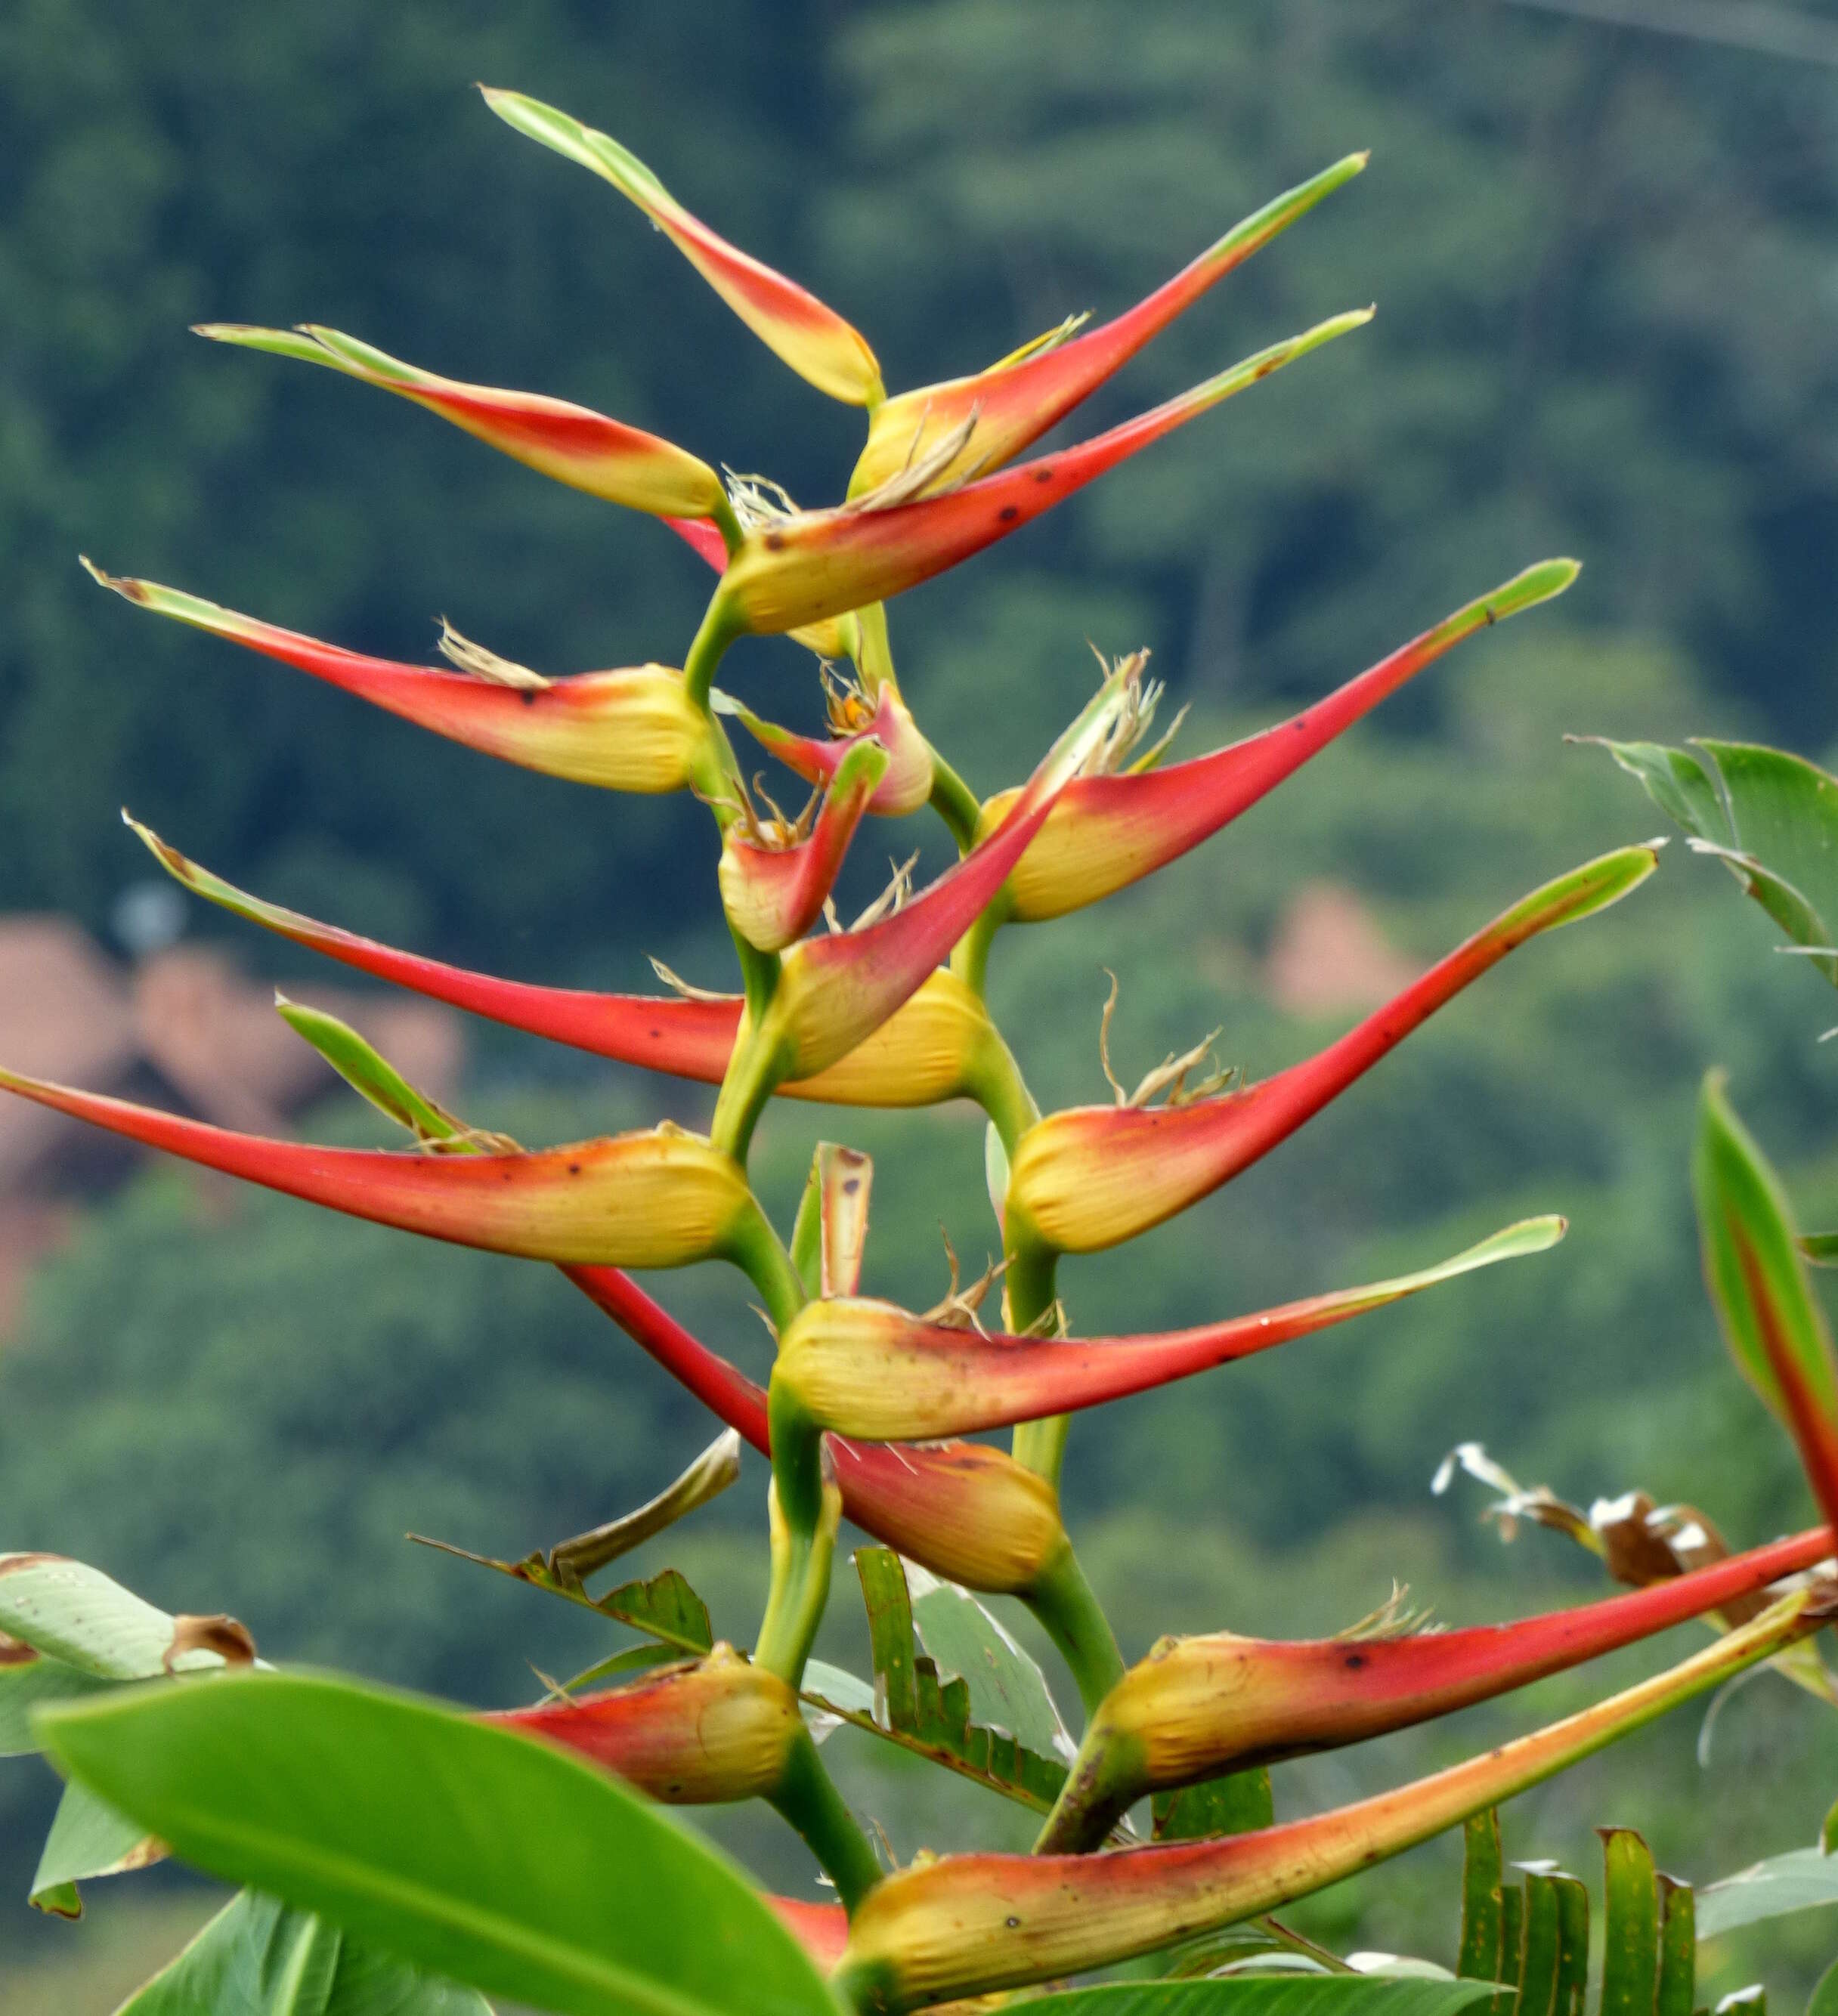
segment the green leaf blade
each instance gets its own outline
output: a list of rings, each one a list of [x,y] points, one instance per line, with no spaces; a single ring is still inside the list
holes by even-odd
[[[250,1674],[183,1687],[141,1690],[41,1715],[46,1746],[70,1772],[207,1871],[266,1890],[438,1974],[574,2016],[715,2016],[744,2003],[759,2016],[834,2016],[835,2005],[812,1964],[756,1892],[722,1859],[602,1773],[549,1747],[417,1699],[317,1676]]]
[[[1829,1519],[1838,1519],[1838,1371],[1825,1319],[1808,1283],[1788,1201],[1774,1171],[1728,1102],[1720,1075],[1714,1073],[1705,1080],[1692,1169],[1706,1279],[1737,1366],[1794,1435],[1811,1486]]]
[[[200,2011],[236,2011],[238,2016],[492,2016],[489,2006],[476,1992],[422,1973],[391,1955],[353,1940],[314,1917],[246,1890],[216,1914],[178,1956],[122,2005],[116,2016],[200,2016]]]

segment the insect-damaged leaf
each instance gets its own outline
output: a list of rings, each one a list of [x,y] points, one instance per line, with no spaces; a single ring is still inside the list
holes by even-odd
[[[916,1597],[908,1579],[915,1571],[889,1549],[866,1547],[854,1557],[868,1615],[878,1709],[875,1726],[905,1746],[1042,1811],[1050,1809],[1065,1780],[1065,1765],[1057,1758],[1027,1748],[1008,1727],[989,1727],[973,1718],[973,1689],[968,1676],[946,1676],[938,1657],[923,1647],[915,1622],[915,1604],[952,1586],[934,1583]],[[1036,1736],[1058,1727],[1058,1719],[1040,1682],[1040,1698],[1018,1717]],[[953,1655],[968,1640],[962,1621],[935,1601],[932,1610]],[[1025,1693],[1025,1682],[1008,1675],[1009,1694],[997,1690],[992,1671],[986,1664],[980,1678],[984,1698],[1009,1703]],[[1001,1634],[1019,1661],[1026,1658]]]
[[[114,1683],[253,1660],[254,1644],[246,1629],[229,1617],[173,1615],[160,1610],[86,1564],[52,1554],[0,1554],[0,1755],[28,1754],[41,1748],[31,1717],[34,1709],[106,1690]],[[36,1909],[72,1918],[82,1913],[77,1881],[139,1869],[164,1858],[164,1847],[81,1786],[70,1786],[59,1804],[28,1896]]]
[[[1657,1985],[1659,1908],[1653,1859],[1642,1837],[1630,1829],[1602,1829],[1606,1866],[1606,1925],[1600,2016],[1649,2016],[1654,2007]]]
[[[411,1534],[410,1539],[514,1579],[625,1624],[682,1651],[700,1654],[712,1648],[712,1624],[706,1606],[677,1569],[667,1569],[651,1578],[622,1585],[599,1599],[588,1596],[574,1573],[554,1564],[560,1549],[534,1553],[516,1562],[481,1555],[449,1543]]]
[[[236,2011],[239,2016],[492,2016],[489,2007],[476,1992],[422,1973],[398,1958],[357,1940],[311,1913],[284,1906],[278,1900],[245,1889],[212,1918],[180,1953],[122,2006],[117,2016],[199,2016],[199,2011]]]
[[[1186,1840],[1256,1831],[1274,1824],[1274,1799],[1268,1769],[1260,1767],[1211,1779],[1199,1784],[1155,1795],[1152,1802],[1154,1840],[1159,1841]]]
[[[1493,1982],[1499,1980],[1502,1937],[1504,1870],[1497,1812],[1490,1808],[1470,1818],[1465,1824],[1461,1929],[1457,1971],[1460,1978]]]
[[[31,1886],[28,1899],[34,1907],[51,1915],[74,1918],[82,1914],[78,1881],[136,1870],[164,1859],[167,1849],[142,1827],[113,1808],[85,1786],[71,1783],[63,1791]]]

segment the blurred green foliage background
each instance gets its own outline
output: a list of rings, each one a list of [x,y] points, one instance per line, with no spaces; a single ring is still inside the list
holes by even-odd
[[[1169,393],[1283,333],[1376,297],[1380,315],[1348,341],[1141,459],[1050,519],[892,611],[908,698],[979,791],[1021,776],[1090,689],[1089,641],[1113,653],[1147,643],[1179,702],[1187,754],[1263,722],[1553,551],[1588,562],[1555,609],[1465,647],[1228,833],[1144,888],[998,945],[993,999],[1043,1104],[1103,1096],[1096,1030],[1113,967],[1123,981],[1114,1031],[1123,1076],[1216,1024],[1225,1058],[1260,1075],[1336,1033],[1269,1004],[1260,961],[1289,898],[1329,877],[1429,957],[1549,875],[1651,830],[1656,815],[1598,752],[1566,733],[1757,734],[1819,754],[1838,733],[1838,91],[1817,66],[1464,0],[712,0],[696,8],[17,0],[0,16],[0,845],[6,901],[103,930],[143,864],[117,805],[244,887],[416,949],[533,978],[648,985],[653,953],[725,985],[733,960],[716,923],[706,817],[690,805],[597,797],[500,769],[283,670],[100,598],[77,551],[350,646],[424,657],[443,611],[468,635],[549,671],[681,657],[708,580],[667,531],[545,483],[328,374],[207,349],[185,333],[206,319],[326,322],[456,376],[577,397],[807,501],[838,495],[860,416],[829,405],[763,352],[663,242],[603,185],[510,135],[469,94],[475,79],[557,102],[631,146],[737,243],[800,276],[856,321],[878,347],[892,387],[971,369],[1079,308],[1115,312],[1230,222],[1350,149],[1375,150],[1370,172],[1224,285],[1072,423],[1079,434]],[[1148,1328],[1418,1263],[1514,1216],[1561,1208],[1573,1222],[1555,1254],[1081,1424],[1066,1494],[1075,1532],[1129,1652],[1162,1631],[1332,1629],[1371,1609],[1395,1577],[1451,1622],[1508,1615],[1593,1589],[1584,1564],[1533,1535],[1505,1556],[1473,1517],[1426,1484],[1451,1443],[1475,1436],[1527,1479],[1585,1499],[1639,1485],[1705,1506],[1739,1542],[1804,1522],[1792,1454],[1726,1366],[1699,1280],[1683,1170],[1702,1071],[1726,1065],[1809,1215],[1838,1209],[1831,1017],[1712,863],[1669,857],[1656,882],[1611,917],[1530,948],[1265,1164],[1173,1226],[1064,1276],[1075,1323]],[[152,1172],[96,1211],[0,1359],[0,1525],[5,1544],[91,1560],[174,1609],[229,1609],[268,1654],[353,1667],[467,1700],[519,1699],[601,1642],[542,1598],[402,1544],[408,1528],[514,1556],[648,1496],[706,1439],[707,1424],[629,1345],[546,1270],[425,1245]],[[1508,1816],[1509,1849],[1591,1869],[1597,1821],[1648,1829],[1663,1865],[1697,1881],[1800,1844],[1838,1790],[1838,1719],[1761,1681],[1723,1716],[1706,1767],[1682,1724],[1637,1739]],[[962,1255],[992,1240],[980,1131],[956,1110],[892,1121],[789,1107],[771,1116],[759,1152],[768,1202],[788,1215],[813,1139],[830,1132],[874,1151],[869,1289],[924,1307],[944,1291],[941,1217]],[[476,1043],[468,1117],[529,1139],[563,1139],[668,1114],[699,1124],[705,1096],[487,1031]],[[49,1778],[33,1765],[0,1778],[0,1979],[9,2007],[110,2007],[102,1973],[67,1972],[88,1932],[32,1921],[23,1903]],[[1303,1809],[1448,1759],[1640,1669],[1638,1658],[1455,1723],[1278,1774],[1283,1809]],[[1297,1917],[1335,1937],[1447,1959],[1454,1868],[1446,1843]],[[743,1641],[757,1615],[763,1468],[640,1566],[674,1561]],[[851,1795],[906,1854],[1014,1824],[976,1792],[849,1755]],[[98,1968],[153,1960],[204,1906],[161,1879],[96,1895]],[[713,1342],[762,1370],[769,1345],[736,1279],[669,1279],[660,1292]],[[723,682],[781,719],[816,715],[810,660],[787,643],[743,646]],[[1763,1974],[1780,1993],[1838,1950],[1838,1924],[1804,1921],[1724,1957],[1722,1985]],[[715,1829],[781,1883],[800,1865],[766,1819]],[[852,872],[864,892],[917,841],[877,829]],[[864,1663],[841,1577],[831,1656]],[[262,973],[301,970],[272,941],[248,948]],[[323,1131],[377,1139],[348,1104]]]

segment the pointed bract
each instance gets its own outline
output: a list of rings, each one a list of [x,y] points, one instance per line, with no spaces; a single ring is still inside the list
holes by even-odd
[[[750,529],[733,555],[718,593],[718,603],[736,628],[755,632],[777,633],[890,598],[956,565],[1025,524],[1137,451],[1318,346],[1369,321],[1370,310],[1333,319],[1251,358],[1137,418],[1086,441],[939,495],[877,506],[872,495],[834,509],[798,513]]]
[[[1825,1319],[1808,1282],[1788,1202],[1772,1168],[1728,1103],[1721,1074],[1711,1073],[1703,1088],[1693,1169],[1705,1276],[1732,1355],[1740,1370],[1794,1437],[1815,1497],[1828,1521],[1838,1525],[1838,1374]]]
[[[782,1078],[810,1079],[843,1060],[909,1000],[989,904],[1049,812],[1055,796],[1106,729],[1120,700],[1121,681],[1108,679],[1049,752],[1004,824],[901,909],[852,932],[803,941],[786,956],[776,994],[762,1026],[783,1053]]]
[[[874,407],[883,396],[878,364],[867,342],[849,323],[804,288],[729,243],[677,203],[654,174],[616,141],[546,104],[516,92],[481,87],[488,106],[515,129],[601,176],[625,195],[673,243],[732,309],[785,363],[818,389],[842,401]]]
[[[726,494],[715,471],[697,457],[652,434],[564,400],[455,381],[406,363],[341,332],[312,325],[284,331],[236,324],[205,324],[195,329],[207,339],[313,362],[408,398],[538,472],[607,501],[671,519],[723,519],[729,511]]]
[[[669,1268],[728,1255],[758,1213],[744,1176],[732,1161],[699,1137],[673,1130],[646,1131],[532,1152],[470,1157],[326,1147],[246,1136],[173,1114],[0,1070],[0,1088],[161,1151],[362,1219],[454,1243],[542,1261]]]
[[[807,835],[766,845],[748,836],[744,822],[733,822],[725,834],[717,874],[723,906],[732,928],[759,951],[777,952],[803,937],[823,913],[854,834],[888,767],[888,753],[876,740],[866,736],[854,742],[825,790],[820,809]]]
[[[1543,932],[1594,914],[1627,895],[1651,873],[1657,859],[1652,847],[1634,847],[1607,855],[1531,893],[1327,1049],[1263,1082],[1180,1105],[1077,1108],[1047,1115],[1020,1138],[1013,1159],[1007,1202],[1009,1241],[1066,1253],[1101,1251],[1161,1223],[1239,1173],[1312,1117],[1437,1010],[1518,946]]]
[[[605,994],[501,979],[404,952],[257,898],[213,875],[129,818],[127,822],[181,885],[239,916],[350,967],[501,1024],[604,1057],[712,1085],[721,1082],[736,1042],[747,1026],[741,999]],[[937,968],[895,1014],[838,1062],[819,1075],[780,1086],[780,1096],[838,1104],[892,1107],[924,1106],[976,1093],[980,1065],[1001,1043],[980,998],[953,973]]]
[[[95,579],[137,606],[223,637],[319,678],[440,735],[492,756],[571,781],[632,793],[660,794],[691,787],[712,791],[719,773],[712,722],[688,697],[680,671],[656,664],[520,683],[369,657],[305,636],[151,581],[110,576],[85,562]]]
[[[863,1439],[893,1442],[971,1434],[1096,1406],[1167,1384],[1299,1338],[1485,1266],[1548,1250],[1563,1236],[1564,1221],[1548,1216],[1511,1226],[1438,1265],[1393,1280],[1316,1297],[1230,1320],[1157,1334],[1088,1339],[1033,1338],[927,1322],[882,1301],[823,1299],[807,1304],[781,1337],[773,1381],[795,1394],[811,1424]]]
[[[1067,1546],[1054,1486],[1003,1452],[982,1444],[953,1441],[915,1449],[866,1445],[832,1437],[828,1443],[847,1517],[878,1539],[946,1579],[986,1593],[1023,1594],[1030,1590]],[[761,1453],[771,1453],[766,1392],[700,1341],[625,1273],[612,1267],[570,1268],[569,1278],[668,1372]]]
[[[930,797],[934,777],[933,756],[899,695],[889,687],[883,689],[867,722],[856,731],[824,740],[801,736],[762,719],[731,697],[719,693],[712,697],[715,711],[737,718],[755,740],[805,782],[819,788],[827,783],[856,747],[870,736],[888,752],[889,765],[869,801],[867,810],[881,816],[899,816],[918,809]]]
[[[726,1645],[718,1645],[704,1660],[662,1669],[621,1687],[547,1701],[535,1707],[489,1715],[482,1719],[541,1738],[601,1764],[653,1798],[673,1805],[724,1802],[773,1795],[782,1784],[788,1754],[804,1731],[797,1697],[781,1679],[742,1658]]]
[[[1302,713],[1208,755],[1163,768],[1079,778],[1069,785],[1040,834],[1021,859],[1000,900],[1000,915],[1018,923],[1047,920],[1089,905],[1151,874],[1202,842],[1250,808],[1419,671],[1464,639],[1564,592],[1580,570],[1573,560],[1543,561],[1467,605]],[[1014,794],[993,797],[984,809],[986,824],[1001,817]]]
[[[1227,1633],[1162,1640],[1111,1694],[1090,1725],[1069,1778],[1036,1852],[1077,1852],[1094,1847],[1131,1804],[1149,1793],[1320,1750],[1356,1744],[1501,1695],[1710,1612],[1830,1558],[1833,1536],[1823,1527],[1625,1595],[1509,1623],[1397,1636],[1271,1643]]]
[[[923,460],[974,414],[975,427],[964,445],[932,478],[937,484],[998,467],[1032,445],[1213,286],[1366,165],[1365,153],[1347,157],[1243,220],[1188,265],[1125,314],[1064,341],[1034,345],[979,373],[907,391],[887,400],[874,415],[867,441],[849,482],[851,498],[870,491]]]
[[[1273,1909],[1393,1856],[1539,1782],[1809,1634],[1830,1612],[1829,1595],[1801,1591],[1680,1665],[1569,1718],[1423,1780],[1338,1809],[1250,1833],[1194,1842],[1130,1848],[1093,1856],[962,1854],[916,1866],[888,1877],[856,1911],[836,1985],[858,2009],[885,2014],[1040,1981],[1115,1963]]]

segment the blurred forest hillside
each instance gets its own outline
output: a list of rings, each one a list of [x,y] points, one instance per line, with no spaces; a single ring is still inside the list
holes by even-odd
[[[1827,756],[1838,731],[1838,69],[1480,0],[1152,0],[629,7],[438,0],[255,9],[217,0],[15,0],[0,16],[0,825],[6,936],[59,917],[125,963],[150,873],[120,805],[241,887],[401,945],[524,977],[642,988],[653,952],[697,983],[730,985],[706,820],[693,805],[596,796],[488,763],[278,667],[99,596],[77,553],[369,652],[431,659],[436,618],[546,671],[681,658],[708,585],[687,548],[336,377],[198,344],[193,322],[328,322],[452,376],[572,396],[818,502],[840,494],[860,422],[791,378],[611,191],[510,133],[470,93],[480,77],[541,96],[618,135],[723,232],[807,282],[865,329],[898,387],[975,369],[1079,308],[1115,313],[1272,195],[1359,146],[1371,169],[1191,311],[1072,423],[1090,432],[1328,312],[1376,299],[1378,319],[890,613],[902,681],[925,728],[980,792],[1019,778],[1090,689],[1092,655],[1150,646],[1195,754],[1313,697],[1533,560],[1575,553],[1587,571],[1559,605],[1464,647],[1230,831],[1147,887],[996,948],[992,997],[1043,1103],[1105,1096],[1096,1041],[1108,967],[1123,983],[1111,1040],[1126,1080],[1220,1024],[1222,1057],[1258,1076],[1335,1035],[1360,1005],[1546,878],[1658,823],[1585,735],[1756,734]],[[1562,1248],[1113,1414],[1073,1436],[1066,1492],[1074,1531],[1133,1658],[1162,1629],[1332,1630],[1382,1602],[1395,1576],[1451,1622],[1524,1610],[1594,1586],[1548,1537],[1502,1555],[1469,1498],[1429,1499],[1437,1460],[1464,1438],[1577,1499],[1633,1487],[1703,1505],[1744,1543],[1805,1519],[1793,1456],[1728,1369],[1699,1281],[1684,1164],[1696,1081],[1716,1061],[1811,1211],[1838,1207],[1838,1107],[1818,988],[1714,866],[1674,850],[1635,902],[1518,956],[1268,1162],[1177,1226],[1064,1275],[1074,1323],[1094,1330],[1187,1323],[1422,1262],[1531,1210],[1570,1214]],[[708,1423],[553,1273],[413,1241],[151,1168],[60,1221],[0,1349],[0,1540],[83,1556],[168,1608],[237,1614],[271,1656],[340,1664],[469,1700],[507,1701],[599,1648],[538,1598],[402,1543],[409,1528],[514,1557],[648,1496],[708,1438]],[[1658,1731],[1513,1809],[1512,1851],[1591,1860],[1595,1821],[1649,1823],[1663,1863],[1695,1879],[1811,1838],[1838,1777],[1838,1720],[1766,1680],[1731,1708],[1703,1773],[1687,1727]],[[992,1244],[977,1118],[960,1109],[892,1120],[792,1109],[769,1116],[758,1162],[769,1204],[787,1212],[819,1131],[878,1157],[867,1287],[924,1308],[945,1291],[939,1220],[973,1265]],[[469,1028],[462,1110],[532,1142],[708,1113],[705,1095]],[[1596,1673],[1443,1730],[1278,1777],[1286,1809],[1418,1768],[1601,1686]],[[1451,1866],[1432,1853],[1315,1906],[1321,1925],[1448,1956]],[[751,1632],[759,1594],[721,1534],[761,1521],[763,1467],[643,1565],[691,1568],[727,1636]],[[22,1900],[50,1780],[23,1766],[1,1782],[0,1982],[57,1964]],[[737,649],[722,682],[780,719],[817,717],[809,656],[777,642]],[[984,1824],[863,1765],[852,1791],[905,1852]],[[733,1281],[665,1279],[662,1298],[757,1373],[769,1345]],[[315,997],[305,956],[194,909],[180,945]],[[382,1138],[326,1076],[279,1103],[324,1138]],[[865,833],[845,897],[877,887],[920,823]],[[861,1663],[843,1603],[831,1655]],[[774,1837],[729,1834],[770,1870]]]

